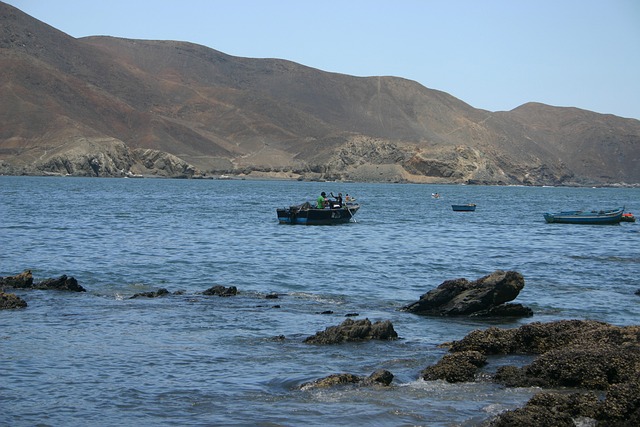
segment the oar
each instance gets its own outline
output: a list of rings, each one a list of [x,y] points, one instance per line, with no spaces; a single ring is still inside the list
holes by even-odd
[[[351,218],[355,224],[357,222],[347,204],[345,202],[345,207],[349,213],[351,217]]]

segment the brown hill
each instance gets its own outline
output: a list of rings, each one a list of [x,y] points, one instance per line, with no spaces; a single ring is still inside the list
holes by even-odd
[[[468,182],[516,184],[585,184],[640,183],[640,121],[575,109],[528,103],[509,112],[491,112],[477,109],[443,92],[429,89],[413,81],[392,77],[357,77],[325,72],[284,60],[239,58],[187,42],[147,41],[100,37],[75,39],[5,4],[0,2],[0,174],[66,174],[90,176],[122,176],[130,174],[185,176],[232,174],[293,178],[439,182]]]

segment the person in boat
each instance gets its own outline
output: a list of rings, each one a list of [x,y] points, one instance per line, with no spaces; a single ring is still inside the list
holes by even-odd
[[[332,192],[331,195],[335,200],[331,203],[331,207],[334,208],[341,208],[343,205],[342,193],[338,193],[338,196],[334,196]]]
[[[326,205],[327,207],[328,202],[326,198],[326,193],[324,192],[322,192],[320,196],[317,199],[316,209],[324,209]]]

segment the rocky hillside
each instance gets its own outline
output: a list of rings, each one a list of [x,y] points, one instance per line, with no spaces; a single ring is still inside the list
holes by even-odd
[[[187,177],[229,175],[305,179],[512,184],[640,184],[640,121],[575,109],[529,103],[508,112],[493,112],[477,109],[441,91],[429,89],[413,81],[394,77],[357,77],[325,72],[284,60],[238,58],[198,45],[182,42],[133,40],[105,37],[73,38],[5,4],[0,2],[0,174],[55,174],[89,176],[155,175]]]

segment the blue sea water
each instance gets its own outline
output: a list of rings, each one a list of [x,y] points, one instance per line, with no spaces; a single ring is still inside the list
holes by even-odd
[[[54,178],[0,176],[0,276],[14,275],[30,268],[37,280],[65,275],[76,277],[87,293],[15,290],[30,305],[25,310],[0,310],[0,425],[22,426],[225,425],[293,426],[297,425],[472,426],[501,411],[520,406],[539,390],[531,388],[506,389],[487,382],[451,384],[418,380],[419,372],[446,353],[438,344],[461,338],[472,330],[495,326],[513,328],[529,322],[568,319],[595,319],[619,325],[639,324],[640,298],[633,293],[640,288],[640,222],[608,226],[545,224],[543,212],[625,206],[627,211],[640,214],[640,189],[505,187],[270,181]],[[397,310],[446,280],[463,277],[473,280],[499,269],[519,271],[525,276],[526,286],[515,301],[534,309],[533,318],[496,320],[421,317]],[[362,206],[353,223],[336,226],[291,226],[278,224],[274,209],[315,198],[322,191],[355,195]],[[343,321],[349,312],[373,321],[390,319],[401,340],[324,346],[303,344],[306,337]],[[364,377],[383,367],[395,375],[391,388],[355,387],[302,391],[298,385],[335,373],[349,372]],[[236,286],[240,294],[227,298],[204,296],[201,292],[215,285]],[[129,299],[132,294],[160,289],[183,293],[154,299]],[[477,203],[476,212],[453,212],[450,204]],[[519,362],[509,357],[491,359],[488,371],[498,365]],[[264,298],[277,292],[279,299]]]

